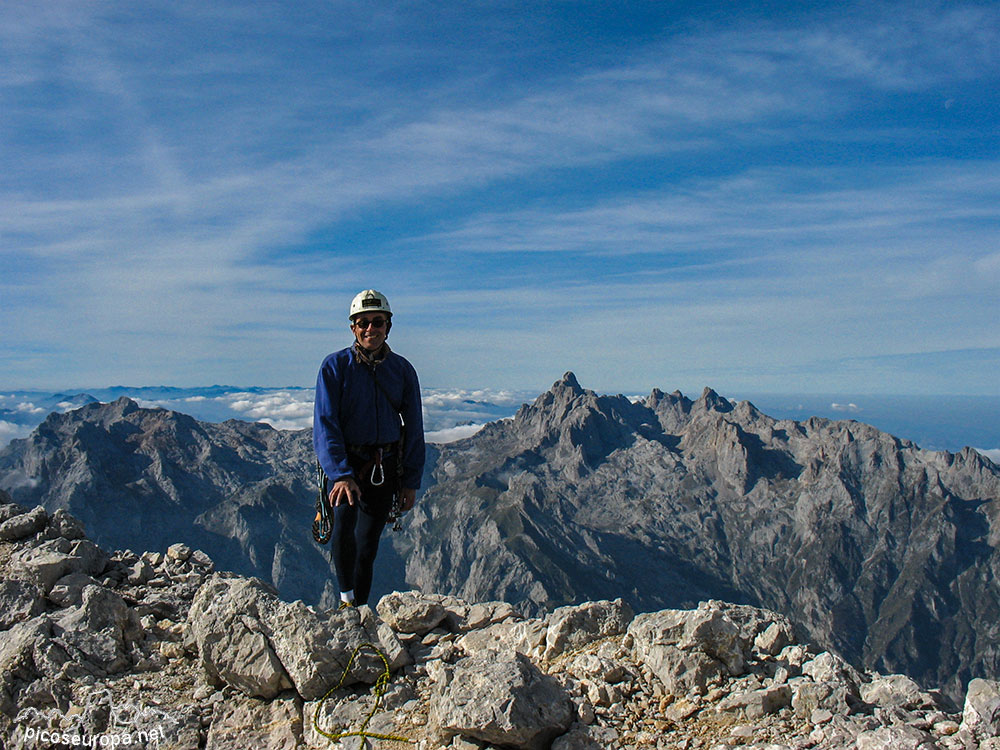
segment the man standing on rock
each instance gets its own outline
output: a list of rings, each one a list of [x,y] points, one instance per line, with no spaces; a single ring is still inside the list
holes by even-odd
[[[313,440],[319,463],[331,486],[327,499],[333,510],[332,552],[343,607],[368,603],[379,539],[390,514],[407,513],[414,506],[423,471],[425,449],[420,392],[416,371],[407,360],[390,350],[386,340],[393,321],[387,297],[372,289],[357,294],[350,305],[349,320],[355,339],[353,345],[327,356],[322,365],[317,380],[314,411]]]

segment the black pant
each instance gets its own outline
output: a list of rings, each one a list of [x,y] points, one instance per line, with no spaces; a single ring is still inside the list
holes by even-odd
[[[353,506],[343,502],[333,510],[334,522],[332,540],[332,553],[340,592],[354,590],[354,601],[356,605],[366,604],[371,590],[374,566],[381,534],[386,524],[398,486],[395,456],[388,456],[383,459],[384,482],[380,485],[372,485],[372,463],[370,458],[350,456],[350,460],[358,484],[361,490],[361,501]]]

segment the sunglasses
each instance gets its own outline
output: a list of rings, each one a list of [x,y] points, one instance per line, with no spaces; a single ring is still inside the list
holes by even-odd
[[[354,321],[354,325],[361,330],[365,329],[370,325],[377,329],[383,328],[386,324],[386,319],[381,317],[380,317],[370,319],[364,318],[359,318]]]

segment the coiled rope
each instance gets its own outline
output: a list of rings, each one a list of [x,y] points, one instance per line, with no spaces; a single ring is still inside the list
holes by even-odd
[[[362,643],[353,652],[338,683],[323,696],[313,716],[313,727],[317,733],[335,742],[352,736],[413,744],[417,743],[413,740],[402,736],[368,732],[367,727],[380,705],[391,678],[389,663],[382,651],[371,643]],[[369,650],[375,653],[382,661],[384,668],[382,673],[373,685],[373,693],[375,697],[372,707],[359,729],[355,731],[346,731],[338,733],[326,731],[319,727],[317,720],[327,699],[342,686],[357,656],[364,650]]]

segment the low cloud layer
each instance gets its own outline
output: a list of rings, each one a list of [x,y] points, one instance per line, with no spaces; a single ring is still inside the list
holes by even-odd
[[[26,437],[32,430],[34,426],[28,425],[19,425],[4,420],[0,420],[0,447],[7,445],[11,440]]]
[[[833,399],[827,396],[724,393],[735,400],[749,399],[766,414],[778,419],[805,420],[814,415],[834,419],[858,419],[931,450],[960,451],[965,445],[1000,445],[1000,398],[976,397],[852,396]],[[117,388],[78,393],[8,392],[0,395],[0,449],[11,440],[28,436],[50,411],[65,411],[93,400],[110,401],[123,396],[135,398],[142,406],[164,408],[185,413],[203,421],[219,422],[231,419],[266,422],[276,429],[289,430],[310,429],[312,422],[313,388],[235,388],[215,387],[196,389],[152,388]],[[422,390],[426,440],[445,444],[474,434],[486,423],[512,417],[521,405],[535,400],[538,392],[459,388]],[[976,448],[983,455],[1000,464],[1000,448]],[[646,397],[631,395],[634,401]]]
[[[174,389],[138,388],[97,390],[78,399],[108,401],[124,396],[133,397],[142,407],[167,409],[188,414],[202,421],[219,422],[229,419],[264,422],[279,430],[309,429],[312,425],[314,392],[312,388],[254,389],[191,389],[187,391]],[[475,433],[487,422],[511,416],[522,403],[533,400],[537,393],[476,389],[424,389],[422,397],[426,436],[429,441],[443,443],[463,438]],[[58,395],[33,392],[0,395],[0,446],[6,445],[10,440],[25,437],[52,411],[66,411],[81,404],[58,399]],[[36,405],[51,402],[50,408]]]
[[[1000,466],[1000,448],[995,448],[993,449],[976,449],[980,454],[990,459],[994,463]]]

